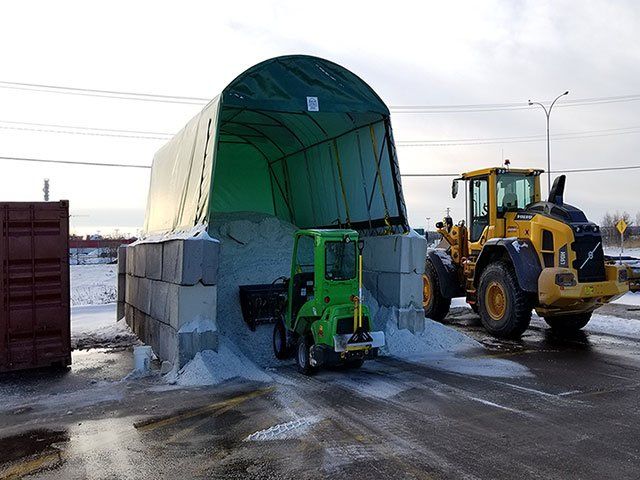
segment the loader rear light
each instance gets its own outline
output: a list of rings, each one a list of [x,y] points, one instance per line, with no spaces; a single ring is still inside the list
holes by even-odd
[[[575,276],[573,273],[558,273],[555,277],[555,281],[556,285],[563,287],[567,287],[576,286],[577,284]]]
[[[324,301],[325,303],[329,303],[330,302],[330,298],[331,297],[328,296],[324,297]]]
[[[628,273],[626,269],[620,269],[618,272],[618,281],[619,283],[623,283],[628,281]]]

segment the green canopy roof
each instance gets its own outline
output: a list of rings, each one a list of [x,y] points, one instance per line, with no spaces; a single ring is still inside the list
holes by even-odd
[[[358,77],[337,64],[315,57],[296,55],[270,59],[247,70],[234,80],[154,156],[144,231],[149,234],[184,230],[212,220],[218,212],[256,211],[275,215],[302,228],[323,227],[349,227],[372,232],[406,231],[408,227],[388,109],[374,91]]]

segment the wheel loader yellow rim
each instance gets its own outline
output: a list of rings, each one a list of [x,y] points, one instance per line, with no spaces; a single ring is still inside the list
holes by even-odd
[[[487,287],[485,295],[485,303],[487,312],[492,319],[496,321],[502,320],[506,310],[507,304],[507,298],[506,293],[503,287],[500,283],[493,281]]]
[[[428,307],[431,301],[431,297],[432,291],[431,282],[428,276],[429,275],[424,274],[423,277],[423,307],[426,308]]]

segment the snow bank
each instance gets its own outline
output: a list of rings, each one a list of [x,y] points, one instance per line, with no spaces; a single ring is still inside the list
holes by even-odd
[[[72,307],[71,312],[71,340],[72,348],[79,349],[110,347],[125,347],[140,343],[136,336],[129,328],[124,320],[114,321],[116,309],[116,304],[108,304],[104,305],[96,305]]]
[[[101,305],[116,302],[117,298],[117,265],[113,264],[106,265],[102,264],[99,265],[71,265],[70,270],[71,292],[71,306],[88,305]]]

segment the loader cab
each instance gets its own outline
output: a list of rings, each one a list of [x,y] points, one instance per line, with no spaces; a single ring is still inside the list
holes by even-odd
[[[288,295],[289,301],[287,319],[294,323],[298,316],[313,317],[321,316],[326,307],[341,303],[349,303],[352,295],[357,295],[357,255],[358,233],[352,230],[299,230],[294,237],[294,246]]]
[[[528,206],[540,200],[540,185],[539,176],[542,170],[527,169],[488,168],[462,174],[461,178],[454,180],[454,182],[463,181],[467,183],[466,187],[467,203],[466,207],[469,243],[469,252],[479,252],[486,241],[492,238],[506,236],[505,220],[509,212],[517,212],[525,210]],[[457,185],[451,191],[457,192]]]

